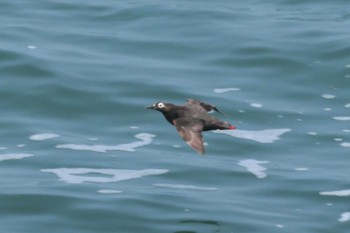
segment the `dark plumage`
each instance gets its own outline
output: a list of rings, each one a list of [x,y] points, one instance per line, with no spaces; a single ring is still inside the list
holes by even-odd
[[[176,105],[170,103],[158,102],[146,108],[154,109],[161,112],[170,124],[174,125],[182,138],[194,149],[201,154],[205,154],[205,149],[203,143],[203,137],[201,133],[202,131],[217,130],[231,130],[237,128],[226,121],[222,121],[207,113],[213,110],[222,114],[216,107],[216,106],[206,103],[191,99],[188,99],[185,105],[180,106]]]

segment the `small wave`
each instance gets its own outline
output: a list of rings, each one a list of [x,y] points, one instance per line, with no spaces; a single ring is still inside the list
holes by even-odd
[[[331,94],[322,94],[322,96],[321,94],[322,98],[327,99],[332,99],[336,98],[336,96]]]
[[[261,108],[264,106],[262,104],[258,103],[250,103],[250,106],[256,108]]]
[[[123,192],[119,190],[107,189],[101,189],[103,190],[99,190],[96,192],[103,194],[114,194],[121,193]]]
[[[350,143],[348,142],[342,142],[341,144],[340,142],[340,146],[345,147],[350,147]]]
[[[104,183],[117,182],[131,179],[140,178],[144,176],[157,175],[163,174],[168,172],[168,170],[156,169],[134,170],[103,169],[80,168],[59,168],[55,169],[44,169],[40,171],[44,172],[48,172],[56,174],[61,181],[68,183],[73,183],[78,184],[86,182]]]
[[[117,150],[133,152],[136,148],[150,144],[155,136],[155,135],[147,133],[140,133],[135,135],[135,138],[141,140],[139,141],[133,142],[125,144],[113,145],[95,145],[75,144],[67,144],[57,145],[56,148],[63,149],[81,150],[85,150],[97,152],[106,152],[112,150]]]
[[[240,88],[215,88],[214,91],[214,93],[219,93],[217,94],[222,93],[223,93],[235,91],[240,91]]]
[[[240,166],[244,167],[250,172],[256,176],[256,177],[262,179],[260,178],[264,178],[268,175],[263,171],[267,170],[266,168],[258,164],[265,164],[270,162],[268,161],[260,161],[252,159],[247,159],[249,160],[242,160],[237,164]]]
[[[153,186],[160,187],[170,188],[177,189],[184,189],[191,190],[208,191],[213,191],[218,190],[217,188],[213,187],[202,187],[190,185],[176,184],[153,184]]]
[[[0,162],[5,160],[9,160],[20,159],[33,156],[33,154],[21,153],[17,153],[19,154],[6,154],[0,155]]]
[[[29,139],[32,140],[37,141],[41,141],[50,139],[54,138],[59,137],[59,135],[50,133],[44,133],[40,134],[35,134],[30,136]]]
[[[339,222],[343,222],[350,221],[350,212],[344,212],[344,214],[343,212],[338,220]]]
[[[33,50],[37,48],[35,45],[28,45],[27,48],[31,50]]]
[[[349,121],[350,120],[350,116],[336,116],[332,118],[335,120],[342,121]]]
[[[307,132],[308,135],[314,136],[319,135],[315,132],[309,131],[311,132]]]
[[[320,192],[320,195],[333,196],[350,196],[350,189],[346,190],[332,191],[328,191]]]
[[[303,167],[299,167],[294,169],[297,171],[308,171],[309,169],[310,168]]]
[[[275,141],[280,139],[280,136],[287,132],[291,131],[291,129],[286,128],[284,129],[270,129],[258,131],[238,130],[217,130],[212,132],[216,133],[220,133],[229,135],[234,137],[246,139],[251,140],[262,143],[272,143]]]

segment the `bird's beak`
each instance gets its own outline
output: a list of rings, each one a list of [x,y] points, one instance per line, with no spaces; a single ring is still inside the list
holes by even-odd
[[[153,105],[149,106],[145,106],[145,108],[150,109],[155,109],[155,106]]]

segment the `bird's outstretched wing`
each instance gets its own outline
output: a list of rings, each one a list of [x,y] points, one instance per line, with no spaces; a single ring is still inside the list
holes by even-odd
[[[205,150],[203,142],[203,137],[201,133],[202,131],[203,126],[200,124],[195,124],[191,126],[187,126],[180,123],[175,120],[174,124],[177,130],[180,135],[186,142],[186,143],[199,153],[203,155],[205,154]]]
[[[213,110],[227,117],[228,116],[224,113],[218,110],[218,108],[214,105],[207,103],[201,102],[197,100],[191,99],[187,99],[186,104],[188,106],[196,108],[200,111],[207,112],[209,112]]]

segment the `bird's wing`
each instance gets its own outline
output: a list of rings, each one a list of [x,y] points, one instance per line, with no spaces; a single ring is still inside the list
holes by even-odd
[[[227,116],[226,114],[218,110],[218,108],[214,105],[207,103],[201,102],[197,100],[191,99],[187,99],[186,104],[188,106],[192,108],[196,108],[199,111],[205,112],[209,112],[213,110],[225,116]]]
[[[203,126],[200,124],[195,124],[191,126],[187,126],[182,124],[180,124],[175,119],[174,124],[177,130],[180,135],[186,142],[186,143],[199,153],[201,154],[205,154],[205,149],[203,143],[203,137],[201,133],[202,131]]]

